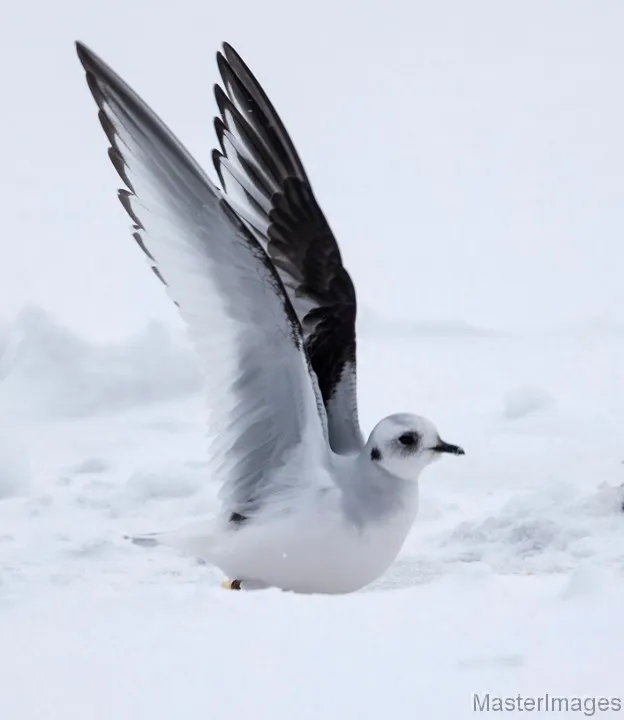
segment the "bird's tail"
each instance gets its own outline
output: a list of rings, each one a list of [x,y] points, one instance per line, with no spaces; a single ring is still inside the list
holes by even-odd
[[[149,548],[160,546],[171,547],[211,563],[214,556],[214,549],[217,543],[218,526],[217,521],[212,521],[195,523],[177,530],[137,535],[124,535],[125,539],[138,546]]]

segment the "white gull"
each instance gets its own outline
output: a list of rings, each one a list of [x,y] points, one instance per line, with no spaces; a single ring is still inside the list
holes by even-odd
[[[380,420],[365,443],[359,427],[356,392],[355,289],[342,261],[336,240],[317,202],[299,156],[269,98],[235,50],[226,43],[217,58],[223,85],[214,87],[219,114],[214,123],[220,146],[212,155],[223,190],[219,190],[156,114],[111,68],[79,42],[76,47],[110,145],[109,157],[126,187],[117,193],[133,224],[133,236],[179,308],[205,370],[210,404],[210,463],[220,488],[221,511],[213,520],[185,531],[137,538],[138,542],[167,543],[185,548],[218,567],[231,579],[227,586],[237,589],[274,587],[302,593],[345,593],[356,591],[379,577],[394,561],[416,517],[418,506],[418,478],[422,470],[442,453],[463,454],[461,447],[444,442],[430,420],[403,412]]]

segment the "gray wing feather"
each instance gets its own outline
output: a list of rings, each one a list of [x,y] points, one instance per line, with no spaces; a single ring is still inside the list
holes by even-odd
[[[299,479],[285,474],[277,481],[272,469],[291,463],[303,462],[302,453],[329,451],[324,440],[324,408],[311,377],[299,323],[281,281],[265,251],[183,146],[143,101],[114,71],[84,46],[77,43],[77,51],[99,111],[100,122],[110,142],[109,157],[127,189],[118,191],[120,200],[132,220],[135,239],[181,312],[205,369],[210,397],[212,439],[210,453],[218,477],[223,481],[222,498],[229,513],[246,517],[284,493],[284,484],[295,486]]]
[[[221,150],[213,152],[213,160],[223,188],[236,211],[269,254],[283,282],[302,326],[305,344],[327,411],[330,444],[336,453],[350,453],[364,446],[358,419],[356,385],[356,298],[353,283],[343,264],[337,242],[315,197],[299,156],[282,122],[266,94],[248,67],[232,47],[224,43],[223,54],[216,55],[223,87],[216,86],[215,94],[220,113],[214,123]]]

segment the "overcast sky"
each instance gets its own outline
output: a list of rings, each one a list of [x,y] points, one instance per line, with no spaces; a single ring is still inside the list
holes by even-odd
[[[238,48],[270,94],[294,139],[356,283],[361,306],[384,316],[409,319],[459,319],[498,327],[573,322],[599,317],[624,322],[624,100],[624,3],[619,0],[578,0],[389,2],[256,0],[154,2],[150,0],[58,1],[10,4],[0,28],[2,163],[0,201],[4,220],[0,237],[0,314],[10,317],[26,305],[39,305],[70,326],[100,338],[122,336],[155,317],[174,324],[177,316],[131,240],[128,221],[114,194],[119,182],[106,157],[106,143],[72,46],[80,37],[115,68],[152,105],[202,163],[211,169],[213,84],[218,78],[213,54],[224,39]]]

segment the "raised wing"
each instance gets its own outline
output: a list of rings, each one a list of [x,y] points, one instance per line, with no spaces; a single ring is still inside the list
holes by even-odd
[[[127,189],[119,190],[119,199],[133,222],[134,237],[179,307],[206,373],[210,396],[212,441],[209,456],[223,485],[222,498],[232,519],[241,520],[268,504],[281,502],[289,489],[304,481],[299,472],[302,463],[321,461],[319,455],[328,452],[324,431],[324,407],[314,387],[298,321],[278,276],[268,256],[183,146],[144,102],[115,72],[83,45],[77,44],[78,56],[86,72],[87,83],[98,106],[100,123],[110,142],[109,157]],[[277,480],[273,470],[287,465],[296,469],[292,475],[282,472]]]
[[[356,298],[353,283],[343,264],[337,243],[314,194],[298,154],[283,124],[264,91],[247,66],[231,46],[224,44],[223,53],[218,53],[217,59],[224,89],[217,85],[214,90],[221,117],[215,118],[215,127],[221,150],[213,152],[213,160],[223,188],[233,206],[269,254],[284,284],[303,329],[305,344],[327,411],[330,444],[336,453],[348,453],[360,449],[363,443],[358,420],[356,388]]]

